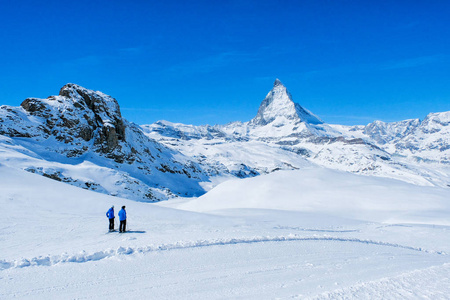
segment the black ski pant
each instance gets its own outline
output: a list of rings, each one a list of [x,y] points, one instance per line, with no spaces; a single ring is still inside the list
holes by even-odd
[[[120,223],[119,232],[125,232],[126,224],[126,220],[121,220]]]
[[[114,230],[114,218],[110,218],[109,221],[109,230]]]

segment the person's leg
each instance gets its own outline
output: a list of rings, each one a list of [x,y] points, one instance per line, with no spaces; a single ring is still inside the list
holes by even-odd
[[[109,230],[114,230],[114,218],[110,218],[112,219],[109,219]]]
[[[124,222],[123,226],[123,230],[121,231],[125,232],[126,230],[126,220],[122,221]]]

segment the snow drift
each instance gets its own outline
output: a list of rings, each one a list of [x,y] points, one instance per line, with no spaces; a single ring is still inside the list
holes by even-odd
[[[294,171],[279,171],[271,174],[243,180],[230,180],[219,185],[203,196],[178,206],[182,209],[205,212],[227,209],[244,208],[256,208],[321,213],[352,219],[394,223],[422,223],[450,225],[450,189],[431,187],[422,187],[391,179],[363,176],[324,168],[310,167]]]

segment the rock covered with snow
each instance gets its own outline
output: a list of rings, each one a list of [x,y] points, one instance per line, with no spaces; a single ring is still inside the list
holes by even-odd
[[[363,131],[367,136],[369,136],[379,144],[383,145],[390,142],[400,139],[406,135],[411,134],[420,124],[420,119],[411,119],[413,120],[408,120],[397,122],[388,123],[380,121],[376,121],[366,126]]]
[[[121,161],[134,159],[124,154],[123,144],[126,140],[125,135],[126,127],[122,118],[119,106],[115,99],[102,93],[86,89],[75,84],[66,84],[60,91],[59,96],[52,96],[46,99],[30,98],[24,100],[19,108],[1,106],[1,116],[3,120],[0,124],[0,134],[12,137],[29,137],[39,141],[45,141],[51,138],[66,145],[64,150],[59,147],[53,151],[62,151],[68,156],[80,156],[91,148],[95,151],[107,155],[114,155],[116,160]]]
[[[67,157],[75,162],[91,161],[100,166],[118,170],[113,172],[107,172],[110,180],[116,183],[108,188],[98,182],[98,178],[82,179],[82,186],[107,193],[145,200],[165,199],[169,196],[180,195],[196,195],[205,192],[198,183],[205,177],[201,168],[185,156],[147,137],[139,126],[129,122],[121,116],[119,104],[114,98],[101,92],[90,90],[75,84],[68,84],[61,88],[59,95],[45,99],[29,98],[22,102],[21,107],[0,106],[0,134],[9,137],[10,141],[21,145],[40,156],[53,160],[67,162]],[[69,171],[70,167],[47,170],[39,164],[35,163],[23,168],[55,179],[78,185],[81,179]]]

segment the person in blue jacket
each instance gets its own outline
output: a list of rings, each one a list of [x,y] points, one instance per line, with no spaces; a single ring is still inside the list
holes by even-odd
[[[125,206],[122,206],[122,209],[118,212],[120,223],[119,232],[125,232],[126,224],[126,215]]]
[[[114,218],[115,220],[114,211],[114,206],[113,206],[107,211],[106,216],[108,217],[109,221],[109,231],[114,231]]]

